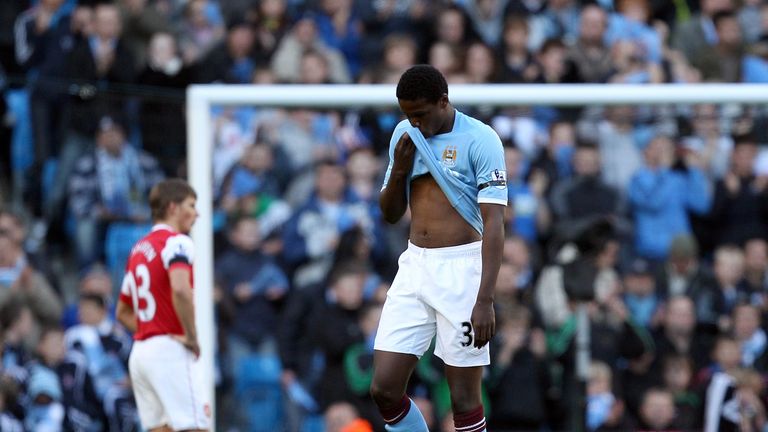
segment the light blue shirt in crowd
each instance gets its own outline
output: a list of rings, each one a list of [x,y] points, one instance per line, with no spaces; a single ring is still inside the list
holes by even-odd
[[[464,217],[478,232],[482,234],[482,224],[478,225],[476,221],[481,221],[479,203],[508,204],[504,153],[502,144],[496,132],[489,126],[456,110],[453,128],[450,132],[426,138],[433,156],[447,175],[474,189],[474,197],[470,200],[462,200],[457,197],[463,192],[457,188],[442,189],[450,203],[458,203],[457,211],[463,216],[467,214],[475,214],[474,221]],[[382,190],[387,186],[393,165],[395,146],[403,134],[412,128],[408,120],[403,120],[396,127],[392,135],[389,150],[390,161],[385,177]],[[414,158],[410,180],[429,173],[428,167],[418,151]]]

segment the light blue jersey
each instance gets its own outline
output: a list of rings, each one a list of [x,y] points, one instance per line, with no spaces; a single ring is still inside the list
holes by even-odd
[[[445,186],[453,183],[437,181],[447,198],[474,229],[482,234],[482,221],[479,204],[484,203],[508,205],[504,152],[500,139],[492,128],[481,122],[456,110],[452,132],[437,135],[426,139],[427,143],[435,162],[434,166],[442,170],[436,174],[457,179],[462,187]],[[389,150],[390,159],[382,190],[387,187],[394,161],[394,153],[396,145],[403,133],[408,132],[414,142],[418,139],[415,134],[419,135],[406,118],[397,125],[392,135]],[[418,145],[409,182],[415,178],[430,172],[425,156]],[[472,195],[467,199],[463,199],[465,195]]]

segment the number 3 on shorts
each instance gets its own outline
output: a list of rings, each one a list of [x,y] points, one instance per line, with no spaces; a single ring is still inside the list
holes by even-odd
[[[462,322],[461,326],[464,330],[463,332],[464,340],[462,340],[461,345],[464,347],[468,347],[472,345],[473,341],[473,337],[471,333],[472,331],[472,327],[471,322],[467,321]]]
[[[143,264],[139,264],[135,269],[136,276],[130,270],[126,274],[123,281],[123,290],[127,287],[131,295],[133,302],[133,307],[136,312],[138,319],[144,322],[151,321],[155,314],[156,310],[156,302],[150,290],[150,279],[148,267]],[[144,307],[140,309],[139,300],[144,300]],[[140,285],[137,285],[137,278],[140,283]]]

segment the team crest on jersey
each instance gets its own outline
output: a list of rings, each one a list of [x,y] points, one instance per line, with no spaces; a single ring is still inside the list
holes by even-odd
[[[444,150],[442,156],[442,164],[447,167],[455,167],[456,164],[457,150],[455,146],[447,146]]]

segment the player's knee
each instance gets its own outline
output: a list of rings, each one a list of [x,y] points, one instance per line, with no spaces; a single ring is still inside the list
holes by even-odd
[[[402,394],[391,386],[388,386],[374,380],[371,385],[369,390],[372,397],[376,403],[380,408],[386,408],[394,406],[400,402],[403,396]]]

